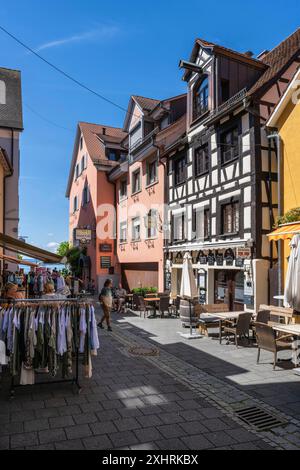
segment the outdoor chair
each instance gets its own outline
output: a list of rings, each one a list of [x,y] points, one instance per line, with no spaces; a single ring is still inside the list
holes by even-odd
[[[238,339],[242,337],[246,337],[247,338],[249,343],[250,343],[249,331],[252,317],[252,313],[245,312],[245,313],[240,314],[237,320],[236,324],[234,324],[234,322],[226,320],[225,323],[224,328],[224,332],[227,338],[227,344],[229,344],[230,336],[234,336],[235,340],[236,347],[238,347]]]
[[[258,323],[264,324],[268,325],[268,324],[270,320],[270,311],[268,310],[259,310],[256,317],[256,320],[251,323],[253,338],[256,337],[256,328],[255,324]]]
[[[255,322],[256,331],[256,335],[258,347],[257,365],[259,363],[261,350],[265,350],[270,352],[274,354],[273,370],[275,370],[277,362],[277,356],[280,351],[292,350],[292,342],[287,342],[284,340],[292,338],[292,335],[286,335],[276,339],[276,333],[274,329],[270,326],[263,323],[259,323]]]
[[[228,304],[206,304],[200,306],[200,316],[199,323],[200,323],[199,327],[200,333],[205,335],[207,336],[209,335],[208,330],[210,328],[214,328],[218,327],[219,321],[220,321],[218,317],[212,317],[211,315],[207,315],[205,314],[212,313],[210,314],[221,312],[228,312],[229,308]]]
[[[181,300],[179,296],[177,296],[175,300],[174,298],[172,305],[171,303],[170,308],[171,315],[175,315],[175,317],[178,317],[180,312],[180,300]]]
[[[159,309],[158,309],[160,313],[162,319],[163,318],[166,311],[168,314],[169,317],[171,313],[170,310],[170,298],[166,296],[162,297],[160,297],[159,305]]]
[[[150,306],[146,304],[145,300],[144,300],[143,296],[138,296],[139,306],[140,317],[142,316],[142,312],[144,314],[144,318],[146,318],[147,313],[152,312],[153,312],[153,307]]]
[[[133,307],[136,307],[134,308],[139,309],[140,303],[138,294],[134,293],[133,295],[132,302]]]

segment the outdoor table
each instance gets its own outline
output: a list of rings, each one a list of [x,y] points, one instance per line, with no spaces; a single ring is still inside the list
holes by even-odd
[[[159,297],[148,297],[144,298],[144,300],[146,303],[153,303],[154,305],[154,317],[156,317],[156,312],[157,302],[161,301]]]
[[[283,333],[293,335],[298,338],[292,344],[292,360],[293,364],[297,367],[300,363],[299,356],[299,352],[300,340],[299,342],[300,334],[300,324],[291,324],[287,325],[283,324],[279,324],[275,325],[272,325],[273,330]]]
[[[229,312],[221,312],[207,313],[206,311],[205,315],[220,319],[219,320],[219,339],[220,345],[222,342],[222,324],[224,320],[235,320],[242,314],[247,312],[244,311],[233,311]]]

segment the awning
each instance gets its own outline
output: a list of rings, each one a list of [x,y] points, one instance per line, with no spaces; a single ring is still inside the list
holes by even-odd
[[[20,260],[20,259],[5,255],[1,254],[0,255],[0,259],[3,259],[13,264],[16,264],[22,266],[37,267],[40,265],[24,260]]]
[[[294,223],[286,224],[282,225],[273,232],[269,234],[268,235],[270,241],[286,240],[294,238],[293,237],[293,236],[300,233],[300,222],[298,222]]]
[[[18,239],[16,239],[7,235],[0,233],[0,246],[7,250],[23,255],[28,256],[31,258],[36,259],[45,263],[52,264],[61,264],[63,259],[59,256],[46,250],[42,249],[26,243]]]

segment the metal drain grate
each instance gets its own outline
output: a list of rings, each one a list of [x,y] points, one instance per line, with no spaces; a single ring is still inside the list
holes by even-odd
[[[260,408],[256,407],[250,407],[245,409],[237,410],[236,412],[239,418],[245,423],[254,427],[259,431],[264,431],[269,430],[276,427],[282,426],[288,423],[280,419],[266,411]]]

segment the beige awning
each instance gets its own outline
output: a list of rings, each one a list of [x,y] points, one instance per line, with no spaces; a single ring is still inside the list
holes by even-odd
[[[3,259],[13,264],[16,264],[21,266],[38,267],[39,265],[35,263],[30,262],[26,260],[21,260],[17,258],[15,258],[11,256],[0,254],[0,259]]]
[[[59,256],[46,250],[42,249],[26,243],[18,239],[9,236],[2,233],[0,233],[0,246],[7,250],[36,259],[45,263],[50,264],[61,264],[63,259]]]

